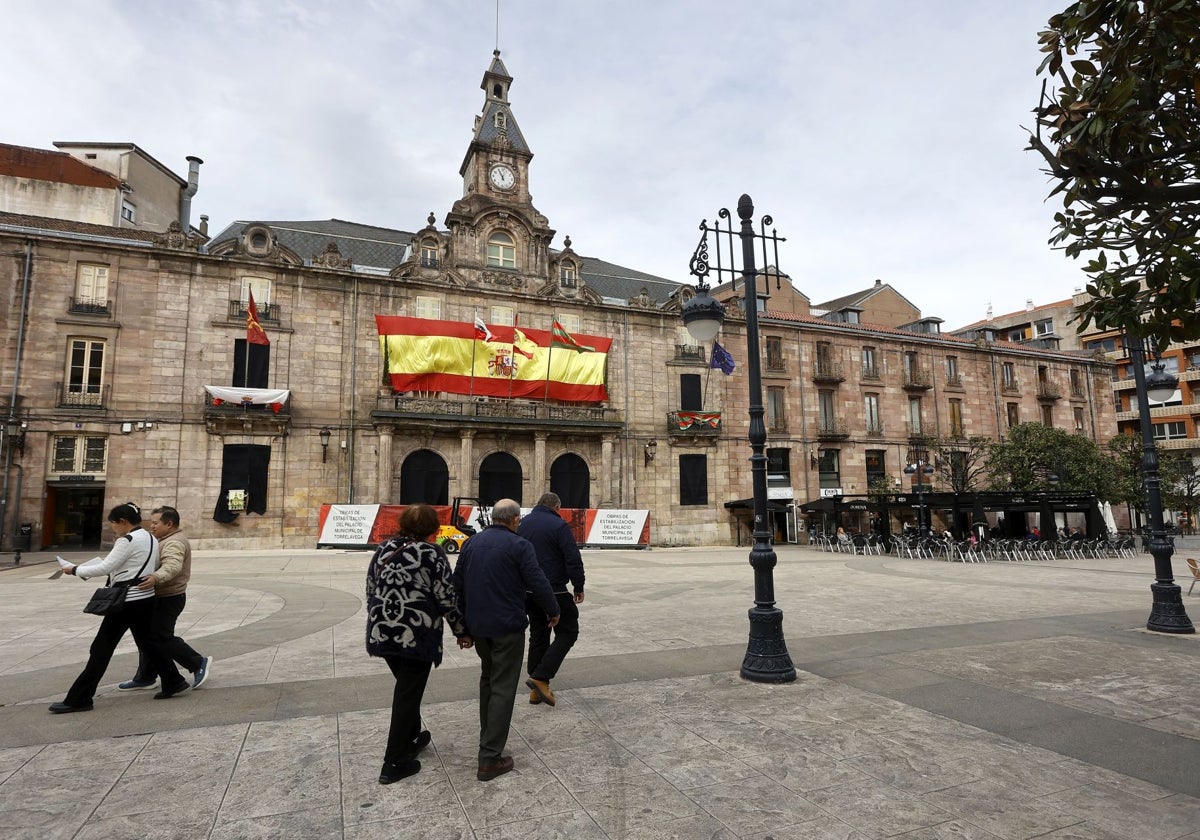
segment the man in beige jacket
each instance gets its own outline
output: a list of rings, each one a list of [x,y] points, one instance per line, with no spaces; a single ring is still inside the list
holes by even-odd
[[[190,543],[181,531],[178,511],[174,507],[164,506],[152,511],[149,530],[159,542],[159,565],[153,573],[143,577],[138,589],[155,591],[155,603],[152,628],[161,638],[172,659],[193,674],[192,688],[200,688],[211,672],[212,656],[201,656],[183,639],[175,635],[175,625],[186,604],[186,588],[190,578],[192,557]],[[119,690],[126,691],[150,688],[157,682],[144,656],[140,655],[138,668],[134,678],[118,685]]]

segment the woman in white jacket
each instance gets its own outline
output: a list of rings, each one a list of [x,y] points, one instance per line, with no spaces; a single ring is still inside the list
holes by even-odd
[[[190,684],[179,672],[164,647],[162,641],[152,630],[152,618],[155,605],[154,589],[142,590],[130,585],[123,609],[104,617],[91,647],[87,664],[62,701],[50,705],[49,712],[57,714],[92,710],[95,693],[117,646],[127,630],[131,631],[137,645],[147,655],[151,666],[161,679],[161,689],[154,699],[165,699],[186,691]],[[142,528],[139,508],[132,503],[124,503],[111,509],[108,519],[117,538],[113,548],[107,556],[64,568],[64,573],[84,580],[107,575],[111,582],[138,581],[155,571],[159,546],[153,536]]]

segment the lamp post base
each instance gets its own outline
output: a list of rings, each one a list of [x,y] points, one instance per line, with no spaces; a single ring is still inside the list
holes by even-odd
[[[796,672],[787,649],[782,630],[782,611],[776,608],[753,607],[748,613],[750,624],[749,643],[740,673],[743,678],[753,682],[776,683],[793,682],[796,678]]]
[[[1157,632],[1179,634],[1194,634],[1196,629],[1187,615],[1182,602],[1181,587],[1174,583],[1168,584],[1155,583],[1150,586],[1152,593],[1152,611],[1146,625],[1146,629]]]

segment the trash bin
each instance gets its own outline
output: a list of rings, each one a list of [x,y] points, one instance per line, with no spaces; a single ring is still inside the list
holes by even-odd
[[[31,544],[33,529],[32,523],[21,523],[15,536],[13,542],[12,550],[23,551],[29,551],[31,548]]]

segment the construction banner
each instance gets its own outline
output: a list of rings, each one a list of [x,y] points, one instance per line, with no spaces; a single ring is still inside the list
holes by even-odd
[[[613,339],[586,335],[577,336],[578,344],[595,352],[551,351],[552,333],[547,330],[486,324],[483,339],[474,323],[417,318],[376,315],[381,351],[394,392],[429,391],[468,395],[527,398],[596,403],[606,401],[606,363]]]

